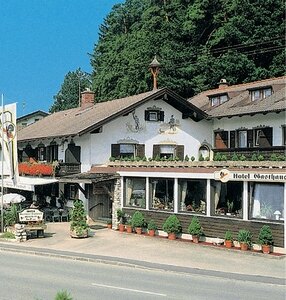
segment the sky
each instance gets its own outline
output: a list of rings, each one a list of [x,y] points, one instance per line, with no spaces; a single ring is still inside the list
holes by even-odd
[[[124,2],[124,0],[0,0],[0,94],[3,94],[4,104],[17,102],[17,117],[39,110],[48,111],[54,101],[53,96],[57,94],[60,89],[66,74],[79,68],[89,74],[92,70],[88,53],[93,53],[94,46],[98,40],[99,27],[103,22],[104,18],[110,13],[113,5]]]

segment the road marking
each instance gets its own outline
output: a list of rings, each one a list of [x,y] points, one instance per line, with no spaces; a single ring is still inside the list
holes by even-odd
[[[123,290],[134,292],[148,294],[150,294],[158,296],[166,297],[168,295],[164,294],[158,293],[148,291],[133,289],[120,287],[107,285],[102,284],[92,283],[93,286],[95,286],[109,288]]]

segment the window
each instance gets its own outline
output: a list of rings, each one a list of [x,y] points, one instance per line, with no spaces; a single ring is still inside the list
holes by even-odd
[[[73,200],[78,198],[78,189],[76,185],[74,184],[65,184],[64,189],[64,194],[65,198],[70,199],[72,199]]]
[[[45,145],[41,143],[41,144],[38,145],[37,157],[39,161],[45,161],[46,159],[46,149]]]
[[[265,127],[265,128],[254,129],[255,146],[260,147],[268,147],[272,146],[272,140],[273,132],[273,128],[269,127]]]
[[[249,183],[250,205],[250,218],[262,219],[277,220],[284,220],[283,212],[284,212],[284,183]]]
[[[179,202],[179,210],[182,212],[195,212],[205,214],[206,212],[206,180],[188,180],[182,179],[178,181],[179,185],[179,194],[178,198]]]
[[[210,97],[211,105],[212,107],[217,106],[227,101],[228,101],[228,95],[226,94],[222,94],[224,95],[218,95]]]
[[[150,208],[160,210],[172,210],[173,212],[174,202],[174,179],[160,178],[156,178],[158,179],[151,179],[150,182]]]
[[[130,158],[135,156],[135,145],[131,144],[120,144],[120,157],[128,157]]]
[[[242,148],[246,148],[247,146],[247,131],[245,130],[240,130],[242,131],[238,131],[238,147]]]
[[[267,88],[255,90],[250,91],[251,95],[251,100],[254,101],[263,99],[272,95],[272,88],[268,87],[270,88]]]
[[[162,111],[158,109],[159,110],[146,110],[145,113],[145,121],[149,121],[153,122],[164,121],[164,111]]]
[[[243,188],[243,182],[230,182],[224,183],[217,181],[211,180],[211,196],[212,210],[212,214],[217,215],[223,215],[235,217],[242,218],[242,210]]]
[[[177,158],[182,161],[184,160],[184,145],[162,145],[158,144],[160,145],[153,145],[153,159],[161,158],[166,159],[173,159]]]
[[[228,131],[219,131],[215,132],[215,148],[218,149],[228,148]]]
[[[119,144],[112,144],[111,147],[111,156],[115,158],[133,158],[138,157],[143,158],[145,155],[145,145],[143,144],[135,144],[125,143],[121,143]]]
[[[59,160],[58,159],[58,146],[55,141],[51,142],[49,146],[47,148],[47,161],[51,162]]]
[[[144,208],[146,207],[146,182],[145,178],[125,178],[124,181],[124,202],[125,206],[137,207]]]

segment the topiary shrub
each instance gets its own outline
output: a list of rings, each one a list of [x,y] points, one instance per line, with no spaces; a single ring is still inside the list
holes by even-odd
[[[170,233],[174,233],[176,234],[181,232],[182,228],[179,220],[176,215],[170,215],[165,221],[163,225],[163,231],[164,231],[169,234]]]
[[[70,230],[74,232],[75,232],[75,234],[79,236],[84,235],[88,236],[87,235],[88,224],[87,223],[86,213],[84,209],[84,206],[82,201],[78,199],[74,201],[74,206],[71,215],[71,221]]]
[[[157,230],[157,226],[154,220],[152,219],[148,222],[147,229],[150,230]]]
[[[55,300],[73,300],[73,299],[70,294],[66,291],[60,291],[59,293],[58,291],[55,297]]]
[[[189,234],[197,236],[199,236],[203,235],[203,232],[202,227],[197,217],[195,216],[194,216],[191,221],[191,222],[188,227],[188,230]]]
[[[136,211],[133,215],[131,219],[131,224],[133,228],[139,227],[143,227],[145,222],[143,213],[139,211]]]
[[[263,225],[260,231],[258,236],[258,240],[259,244],[264,245],[272,245],[273,241],[273,237],[272,232],[269,226],[267,225]]]

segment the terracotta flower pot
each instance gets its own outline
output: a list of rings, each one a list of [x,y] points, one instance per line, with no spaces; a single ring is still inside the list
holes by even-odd
[[[126,225],[126,229],[127,233],[132,233],[132,226],[130,225]]]
[[[243,251],[247,251],[248,249],[248,244],[243,242],[241,242],[240,245],[241,250]]]
[[[152,229],[148,230],[149,237],[150,236],[155,236],[155,230],[153,229]]]
[[[192,235],[192,239],[193,243],[199,243],[199,236],[197,235]]]
[[[269,254],[271,251],[271,246],[269,245],[262,245],[262,252],[265,254]]]
[[[225,247],[228,248],[232,248],[233,244],[234,243],[230,240],[225,240]]]
[[[125,230],[125,225],[123,224],[119,224],[119,226],[118,227],[120,232],[124,232]]]
[[[173,240],[177,239],[176,238],[176,234],[174,233],[168,233],[168,239]]]
[[[135,229],[137,234],[141,235],[142,233],[142,228],[140,227],[136,227],[136,229]]]

